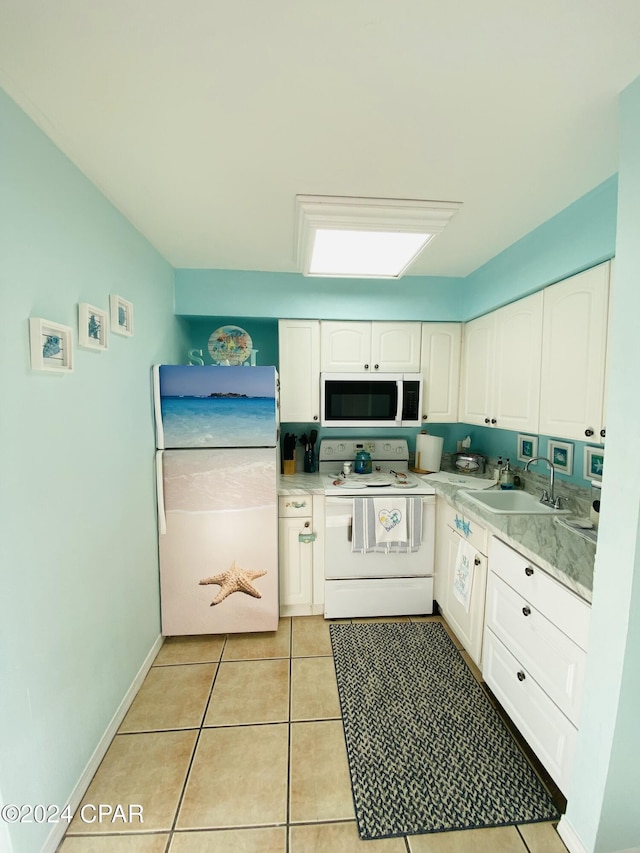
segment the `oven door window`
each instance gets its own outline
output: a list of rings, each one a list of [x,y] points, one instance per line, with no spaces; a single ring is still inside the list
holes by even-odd
[[[396,417],[398,402],[398,387],[396,381],[342,380],[327,380],[325,384],[325,420],[336,421],[357,421],[364,424],[368,421],[382,421],[393,422]]]

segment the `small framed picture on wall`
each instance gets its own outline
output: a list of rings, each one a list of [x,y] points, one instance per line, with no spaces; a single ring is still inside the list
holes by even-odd
[[[107,312],[87,303],[80,303],[78,307],[78,329],[79,331],[78,342],[81,347],[98,351],[102,351],[108,349],[108,335]]]
[[[573,473],[574,444],[553,440],[549,440],[548,447],[548,455],[553,464],[556,471],[568,475]]]
[[[134,327],[133,304],[118,295],[110,294],[110,300],[111,330],[115,333],[131,337],[134,333]]]
[[[52,322],[41,318],[29,318],[31,368],[35,370],[48,372],[69,373],[73,371],[73,350],[72,331],[71,327]]]
[[[537,436],[518,434],[517,441],[517,459],[520,461],[527,462],[537,455],[538,449],[538,440]]]
[[[604,458],[604,450],[600,447],[585,446],[584,451],[584,478],[588,480],[596,480],[600,481],[602,478]]]

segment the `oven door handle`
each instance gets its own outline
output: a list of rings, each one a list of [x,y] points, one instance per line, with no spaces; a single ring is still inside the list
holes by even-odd
[[[339,497],[327,496],[325,499],[325,528],[335,528],[344,527],[351,528],[353,519],[353,497],[344,495],[344,497]]]

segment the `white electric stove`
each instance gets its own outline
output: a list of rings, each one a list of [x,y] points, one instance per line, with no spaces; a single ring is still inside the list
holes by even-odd
[[[319,451],[319,471],[324,477],[325,505],[325,618],[344,618],[430,614],[433,610],[433,588],[435,521],[435,488],[408,470],[408,446],[405,439],[384,439],[322,439]],[[378,529],[377,518],[382,522],[399,519],[411,527],[412,535],[406,540],[383,544],[369,536],[363,542],[360,527],[354,541],[354,517],[359,521],[366,517],[372,529]],[[372,459],[372,474],[342,475],[344,461],[353,462],[359,449],[368,451]]]
[[[403,439],[363,439],[359,440],[331,439],[323,439],[320,444],[318,471],[323,475],[325,495],[343,495],[380,492],[387,494],[411,492],[426,495],[435,495],[435,490],[433,486],[408,470],[409,453],[407,441]],[[363,449],[370,453],[372,460],[372,473],[344,475],[342,469],[344,462],[353,462],[358,451]]]

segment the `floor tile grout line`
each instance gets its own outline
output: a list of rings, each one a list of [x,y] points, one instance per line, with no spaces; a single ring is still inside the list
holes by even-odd
[[[226,634],[220,652],[220,656],[210,690],[208,699],[205,704],[205,708],[194,744],[194,746],[187,769],[171,826],[167,847],[165,853],[168,853],[173,840],[173,836],[176,829],[178,819],[185,795],[203,729],[203,725],[216,681],[219,672],[220,664],[228,639],[228,634]]]
[[[289,641],[289,705],[287,741],[287,777],[286,794],[285,813],[286,817],[285,834],[285,853],[290,853],[291,788],[291,770],[292,748],[292,716],[293,710],[292,706],[293,692],[293,643],[294,621],[291,617]]]

